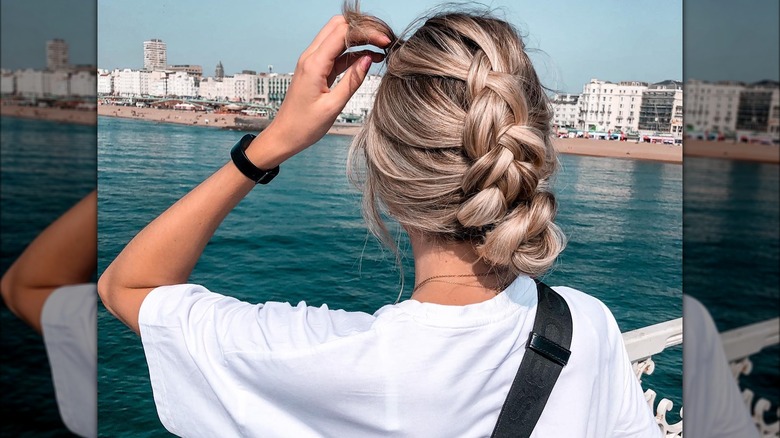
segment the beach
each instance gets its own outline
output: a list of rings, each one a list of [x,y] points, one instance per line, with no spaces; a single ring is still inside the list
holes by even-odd
[[[69,109],[48,107],[26,106],[11,105],[3,103],[0,107],[0,115],[6,117],[15,117],[41,120],[45,120],[62,123],[68,123],[84,125],[96,125],[97,119],[95,111],[86,109]]]
[[[567,154],[600,157],[647,160],[671,163],[682,163],[683,149],[680,145],[668,145],[657,143],[638,143],[630,141],[602,140],[579,138],[560,138],[552,140],[559,154]]]
[[[717,158],[770,163],[780,163],[780,148],[775,145],[737,143],[729,141],[709,141],[690,139],[684,139],[684,147],[673,145],[601,140],[578,138],[561,138],[552,140],[558,153],[587,156],[647,160],[671,163],[682,163],[683,156]],[[175,110],[108,105],[98,105],[97,115],[135,119],[163,123],[170,123],[247,131],[259,131],[268,126],[270,120],[266,118],[236,114],[222,114]],[[48,120],[59,122],[92,125],[97,122],[93,111],[9,105],[0,106],[3,116],[19,117]],[[327,133],[334,135],[355,136],[359,131],[362,125],[350,123],[335,123]]]
[[[758,162],[780,164],[780,147],[776,145],[738,143],[731,141],[711,141],[692,139],[684,139],[684,155],[687,157],[698,157],[717,158],[737,160]]]
[[[241,130],[261,130],[270,122],[267,118],[245,116],[241,114],[221,114],[150,108],[143,108],[109,105],[98,105],[98,115],[104,116],[130,118],[150,121]],[[678,145],[670,145],[613,141],[577,138],[554,139],[554,143],[559,153],[589,156],[648,160],[672,163],[682,163],[682,148]],[[355,136],[359,131],[362,125],[350,123],[335,123],[327,133],[334,135]]]
[[[110,105],[98,105],[98,115],[105,116],[129,118],[160,122],[243,130],[263,129],[270,121],[265,118],[245,116],[241,114],[221,114],[150,108],[129,107]],[[638,159],[676,163],[682,163],[682,148],[678,145],[670,145],[613,141],[577,138],[573,139],[555,139],[554,143],[559,153],[601,157]],[[355,136],[359,131],[362,125],[350,123],[335,123],[327,133],[334,135]]]

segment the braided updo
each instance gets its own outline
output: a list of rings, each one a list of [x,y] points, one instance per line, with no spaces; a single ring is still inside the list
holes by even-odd
[[[353,181],[364,189],[363,211],[370,228],[380,239],[394,248],[389,232],[381,217],[382,212],[389,214],[408,230],[445,241],[470,241],[480,258],[498,270],[514,275],[539,276],[549,269],[565,245],[565,237],[554,221],[557,204],[548,183],[556,168],[556,155],[550,139],[551,112],[546,96],[519,35],[511,25],[486,13],[441,13],[428,18],[407,40],[398,39],[386,24],[377,18],[359,13],[355,5],[345,4],[344,15],[350,25],[350,39],[370,29],[385,33],[394,43],[387,49],[386,72],[376,93],[374,106],[361,130],[352,143],[349,164]]]

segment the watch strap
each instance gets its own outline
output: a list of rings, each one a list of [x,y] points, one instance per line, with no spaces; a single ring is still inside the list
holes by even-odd
[[[256,184],[268,184],[279,172],[279,166],[269,170],[264,170],[259,168],[252,163],[246,155],[245,151],[249,146],[256,136],[252,134],[245,134],[233,147],[230,153],[232,161],[239,171]]]

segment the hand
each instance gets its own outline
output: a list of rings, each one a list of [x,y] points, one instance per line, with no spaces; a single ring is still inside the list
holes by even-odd
[[[387,47],[391,41],[386,35],[379,33],[368,33],[360,40],[347,41],[349,26],[344,17],[339,15],[334,17],[326,24],[299,58],[292,81],[280,110],[272,123],[247,149],[247,155],[254,164],[261,168],[271,168],[315,143],[324,136],[348,101],[363,82],[372,62],[381,62],[384,58],[383,54],[369,51],[351,52],[344,53],[348,47],[369,44],[379,47]],[[331,90],[335,78],[341,73],[345,73],[340,82]]]

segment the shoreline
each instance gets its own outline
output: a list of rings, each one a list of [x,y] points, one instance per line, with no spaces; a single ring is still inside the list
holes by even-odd
[[[112,105],[98,105],[98,115],[102,116],[128,118],[167,123],[185,124],[195,126],[205,126],[225,129],[244,130],[248,131],[264,129],[270,121],[264,118],[244,116],[239,114],[220,114],[150,108],[125,107]],[[585,156],[656,161],[675,164],[682,164],[682,148],[678,145],[670,145],[587,139],[566,139],[553,139],[554,146],[559,153]],[[336,123],[327,131],[330,135],[353,136],[359,132],[363,125],[348,123]],[[249,124],[248,120],[265,123],[261,126]]]
[[[653,161],[674,164],[682,164],[683,153],[681,145],[668,145],[657,143],[641,143],[612,140],[602,140],[579,138],[554,138],[553,143],[558,153],[563,154],[607,158]]]
[[[97,113],[93,110],[86,110],[68,109],[49,107],[39,107],[11,105],[2,103],[0,106],[0,116],[5,117],[11,117],[36,120],[48,121],[52,122],[93,126],[97,125]]]
[[[684,157],[693,157],[747,161],[774,164],[780,164],[780,147],[773,145],[751,144],[721,141],[709,141],[686,138],[683,146],[658,144],[576,138],[555,138],[553,143],[558,153],[584,156],[653,161],[675,164],[682,164]],[[15,117],[87,125],[96,125],[98,116],[126,118],[162,123],[168,123],[243,131],[261,131],[270,124],[270,119],[240,114],[221,114],[151,108],[141,108],[110,105],[97,105],[97,112],[91,111],[54,108],[28,107],[4,104],[0,108],[0,115],[7,117]],[[353,136],[360,131],[361,125],[346,123],[336,123],[327,131],[330,135]]]
[[[780,146],[776,145],[757,144],[739,143],[731,141],[713,141],[690,139],[684,139],[684,156],[688,157],[720,159],[744,161],[757,162],[771,164],[780,164]]]

